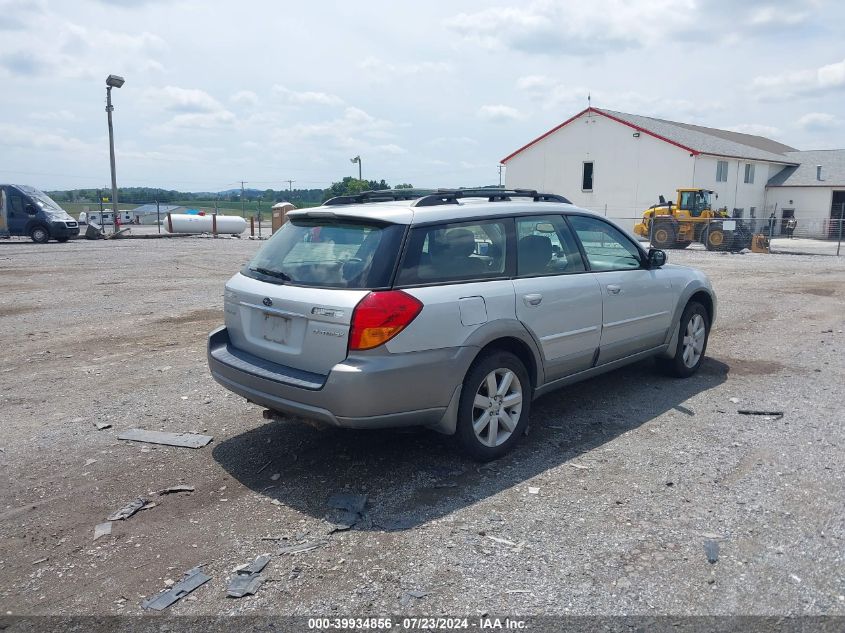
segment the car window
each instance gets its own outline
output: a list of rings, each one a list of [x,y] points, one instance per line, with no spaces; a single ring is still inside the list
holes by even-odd
[[[570,216],[570,222],[580,241],[586,254],[591,270],[596,271],[622,270],[639,268],[641,264],[641,255],[639,249],[620,230],[603,220],[582,216]]]
[[[243,274],[266,281],[298,285],[358,289],[387,287],[397,258],[405,226],[304,219],[293,219],[283,225],[261,249],[243,270]]]
[[[517,276],[528,276],[580,272],[586,271],[581,254],[571,233],[562,216],[548,215],[550,216],[538,216],[520,217],[516,219],[517,235]]]
[[[501,221],[457,223],[412,228],[405,256],[397,280],[398,285],[411,285],[441,282],[455,282],[504,276],[505,271],[506,237],[505,223]]]
[[[20,196],[14,195],[9,196],[10,209],[14,212],[19,213],[23,213],[23,200]]]

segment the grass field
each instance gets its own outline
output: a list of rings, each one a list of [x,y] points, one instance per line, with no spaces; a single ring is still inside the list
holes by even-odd
[[[72,216],[77,217],[83,211],[99,211],[99,205],[93,202],[77,203],[59,203]],[[213,214],[215,207],[214,201],[189,201],[187,202],[174,202],[165,204],[182,206],[188,209],[196,209]],[[239,202],[223,201],[217,203],[218,212],[227,215],[241,215],[242,209]],[[256,216],[258,212],[258,204],[254,201],[244,204],[244,213],[246,217]],[[120,202],[118,206],[122,210],[131,210],[144,203],[126,203]],[[269,204],[261,203],[261,212],[263,216],[269,216]],[[305,204],[301,207],[318,206],[315,204]],[[110,203],[104,203],[104,207],[111,209]]]

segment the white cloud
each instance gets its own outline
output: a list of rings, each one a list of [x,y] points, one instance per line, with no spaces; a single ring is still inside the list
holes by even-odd
[[[40,121],[59,121],[63,122],[76,120],[79,118],[72,112],[65,109],[53,111],[37,111],[29,114],[29,118]]]
[[[404,76],[415,76],[425,74],[440,75],[454,72],[454,65],[448,62],[395,63],[388,62],[375,57],[368,57],[358,64],[360,68],[374,75],[385,79],[389,78],[393,79]]]
[[[275,139],[287,143],[318,143],[322,151],[326,145],[334,149],[354,150],[363,152],[365,148],[379,147],[386,153],[397,154],[405,151],[396,144],[374,143],[374,141],[391,139],[393,135],[391,131],[395,126],[392,122],[374,117],[360,108],[350,106],[345,108],[340,117],[316,123],[302,123],[287,128],[277,129],[273,135]]]
[[[175,86],[166,86],[160,89],[152,89],[147,92],[147,98],[156,101],[161,108],[170,111],[188,113],[203,113],[216,112],[224,109],[220,102],[203,90],[183,88]]]
[[[510,106],[499,104],[485,105],[480,107],[477,114],[481,119],[497,123],[513,121],[523,118],[517,109]]]
[[[798,126],[802,129],[808,131],[825,131],[837,128],[842,125],[843,121],[836,116],[828,113],[816,112],[811,112],[800,117],[797,122]]]
[[[445,21],[446,27],[461,35],[464,40],[490,49],[507,49],[536,54],[569,54],[576,55],[608,53],[621,48],[637,48],[656,40],[654,26],[659,24],[661,33],[672,33],[695,23],[693,14],[694,0],[646,0],[638,2],[623,0],[595,0],[591,2],[570,2],[562,0],[536,0],[523,6],[492,7],[473,13],[461,13]]]
[[[797,96],[826,93],[831,91],[845,89],[845,58],[842,61],[830,64],[814,69],[804,69],[785,72],[777,75],[759,76],[753,79],[750,89],[762,98],[779,99],[786,99]]]
[[[235,122],[236,118],[234,114],[226,110],[212,112],[198,112],[178,114],[171,119],[164,127],[172,129],[174,128],[195,129],[212,129],[231,125]]]
[[[810,15],[805,12],[791,12],[777,7],[769,6],[763,6],[757,8],[752,11],[748,19],[748,25],[755,28],[788,27],[793,27],[805,22]]]
[[[723,127],[723,129],[740,133],[775,138],[781,135],[782,133],[780,129],[776,127],[763,124],[753,123],[747,123]]]
[[[259,101],[258,95],[252,91],[242,90],[233,94],[229,97],[229,101],[236,104],[251,107],[258,105]]]
[[[281,85],[273,85],[273,92],[283,97],[288,103],[298,105],[320,105],[335,106],[344,104],[344,100],[336,95],[322,92],[308,91],[293,91]]]
[[[25,149],[33,149],[67,153],[72,155],[76,158],[87,157],[102,153],[107,145],[103,144],[96,145],[58,132],[35,127],[29,127],[18,125],[0,124],[0,135],[7,147],[15,147]]]

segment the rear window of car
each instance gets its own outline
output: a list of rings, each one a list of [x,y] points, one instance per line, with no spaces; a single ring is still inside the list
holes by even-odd
[[[405,256],[400,268],[396,283],[400,286],[423,285],[435,283],[456,283],[467,281],[504,277],[506,267],[506,224],[502,221],[456,223],[419,227],[411,230]]]
[[[292,219],[282,226],[243,269],[242,274],[272,283],[320,287],[358,289],[388,288],[398,255],[405,227],[401,225],[329,220]]]

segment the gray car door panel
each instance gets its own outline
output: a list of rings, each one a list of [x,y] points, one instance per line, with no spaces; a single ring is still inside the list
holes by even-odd
[[[575,274],[519,279],[513,281],[516,297],[516,315],[538,342],[542,353],[546,380],[553,380],[590,367],[600,341],[602,313],[602,299],[600,289],[592,274]]]
[[[603,310],[601,343],[598,364],[603,364],[664,344],[671,325],[676,302],[676,297],[672,287],[670,276],[659,269],[655,270],[640,270],[610,271],[593,274],[602,288],[603,300]]]

